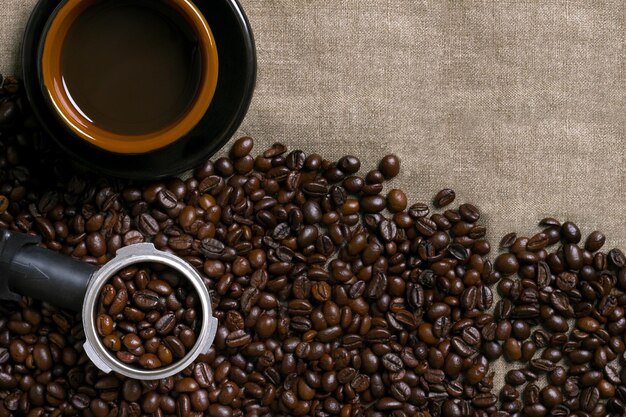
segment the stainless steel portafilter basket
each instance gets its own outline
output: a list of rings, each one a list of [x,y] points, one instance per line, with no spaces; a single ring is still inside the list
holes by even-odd
[[[59,307],[82,312],[83,325],[86,338],[84,345],[85,352],[94,364],[105,373],[113,371],[134,379],[155,380],[173,375],[183,370],[201,354],[206,353],[212,345],[217,329],[217,319],[213,316],[209,294],[200,276],[194,268],[183,260],[169,253],[158,250],[150,243],[143,243],[124,247],[117,251],[116,256],[100,268],[57,253],[38,246],[39,238],[5,230],[0,232],[0,299],[17,301],[24,295],[43,300]],[[110,278],[124,268],[137,263],[159,263],[176,271],[193,285],[198,294],[201,305],[201,323],[196,342],[183,358],[169,365],[152,370],[145,369],[121,362],[104,347],[96,331],[95,320],[100,291]]]
[[[107,373],[111,370],[135,379],[154,380],[170,376],[181,371],[196,359],[199,355],[208,351],[214,339],[217,328],[217,319],[213,317],[209,294],[201,278],[194,268],[186,262],[172,254],[158,250],[150,243],[141,243],[122,248],[118,250],[115,257],[91,276],[84,299],[82,314],[83,325],[86,338],[84,346],[87,355],[97,367]],[[107,281],[123,268],[138,263],[158,263],[169,267],[178,272],[190,282],[198,293],[201,306],[201,327],[195,344],[182,359],[167,366],[152,370],[143,369],[121,362],[105,348],[96,332],[95,320],[100,291]]]

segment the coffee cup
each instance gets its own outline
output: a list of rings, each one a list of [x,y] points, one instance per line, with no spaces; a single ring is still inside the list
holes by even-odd
[[[198,123],[208,109],[216,88],[219,68],[216,44],[211,29],[203,15],[190,0],[66,0],[57,10],[51,21],[44,39],[40,64],[41,88],[56,114],[75,136],[104,150],[120,153],[143,153],[167,146],[186,134]]]
[[[108,175],[145,180],[177,175],[200,164],[220,149],[238,129],[250,105],[256,80],[256,53],[250,24],[238,0],[213,0],[209,2],[189,0],[65,0],[58,2],[40,0],[33,10],[24,35],[22,54],[24,86],[31,109],[50,139],[81,168]]]

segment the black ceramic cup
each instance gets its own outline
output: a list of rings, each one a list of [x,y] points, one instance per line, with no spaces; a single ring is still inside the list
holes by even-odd
[[[23,42],[23,74],[26,92],[33,111],[48,133],[65,153],[78,163],[89,169],[109,175],[144,180],[179,174],[197,165],[220,149],[236,131],[245,116],[251,100],[256,80],[256,56],[252,32],[248,20],[237,0],[195,1],[195,5],[210,27],[215,43],[219,60],[219,75],[211,101],[204,115],[190,131],[167,145],[144,152],[116,152],[90,143],[76,134],[58,114],[42,86],[41,67],[46,34],[56,15],[68,0],[59,3],[41,0],[34,10],[28,23]]]

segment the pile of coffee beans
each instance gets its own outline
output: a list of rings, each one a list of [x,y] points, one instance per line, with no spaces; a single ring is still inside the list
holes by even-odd
[[[513,414],[518,413],[530,417],[575,415],[595,417],[626,414],[626,373],[623,368],[626,337],[626,320],[624,307],[626,303],[626,257],[619,248],[601,252],[606,236],[598,231],[591,232],[583,243],[579,227],[571,222],[561,223],[552,217],[540,221],[543,230],[529,238],[508,234],[501,240],[501,247],[509,250],[495,258],[494,267],[503,277],[497,284],[502,299],[496,303],[495,312],[496,323],[481,335],[490,341],[484,353],[491,361],[503,355],[507,361],[515,363],[505,375],[505,384],[500,391],[501,409]],[[553,250],[546,249],[556,244]]]
[[[306,416],[483,417],[623,415],[626,396],[626,374],[623,370],[624,339],[626,332],[624,259],[620,251],[598,252],[604,237],[595,233],[585,249],[576,246],[581,237],[574,225],[545,220],[546,230],[530,240],[509,235],[502,245],[512,250],[492,262],[486,258],[491,250],[478,208],[468,203],[453,207],[456,196],[450,188],[438,192],[433,201],[436,213],[425,203],[410,204],[402,189],[384,190],[384,182],[400,173],[400,160],[394,155],[385,156],[377,167],[362,174],[360,159],[348,155],[334,161],[276,144],[252,157],[253,140],[247,136],[236,141],[228,156],[204,163],[186,180],[173,178],[147,184],[94,176],[70,165],[50,147],[19,98],[19,84],[0,91],[0,103],[11,102],[12,115],[0,129],[0,227],[41,235],[45,247],[98,265],[108,261],[121,246],[147,241],[186,260],[202,274],[219,325],[213,347],[180,374],[157,381],[139,381],[101,372],[86,358],[80,317],[36,300],[0,304],[0,417],[15,415],[40,416],[78,415],[89,416]],[[494,360],[503,357],[508,360],[505,387],[494,386]],[[548,254],[547,244],[565,243]]]
[[[106,348],[115,354],[120,361],[126,364],[134,364],[146,369],[153,369],[169,365],[185,356],[188,350],[194,346],[201,321],[199,301],[197,292],[189,281],[173,270],[165,269],[160,265],[137,264],[122,269],[103,286],[100,293],[96,319],[96,330]]]

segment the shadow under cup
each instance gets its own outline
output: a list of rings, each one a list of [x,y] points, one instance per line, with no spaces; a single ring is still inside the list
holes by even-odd
[[[189,0],[67,0],[56,9],[45,34],[39,67],[43,93],[56,114],[72,135],[106,151],[122,154],[141,154],[165,147],[173,143],[191,131],[205,115],[215,93],[218,76],[218,54],[212,32],[202,13]]]

